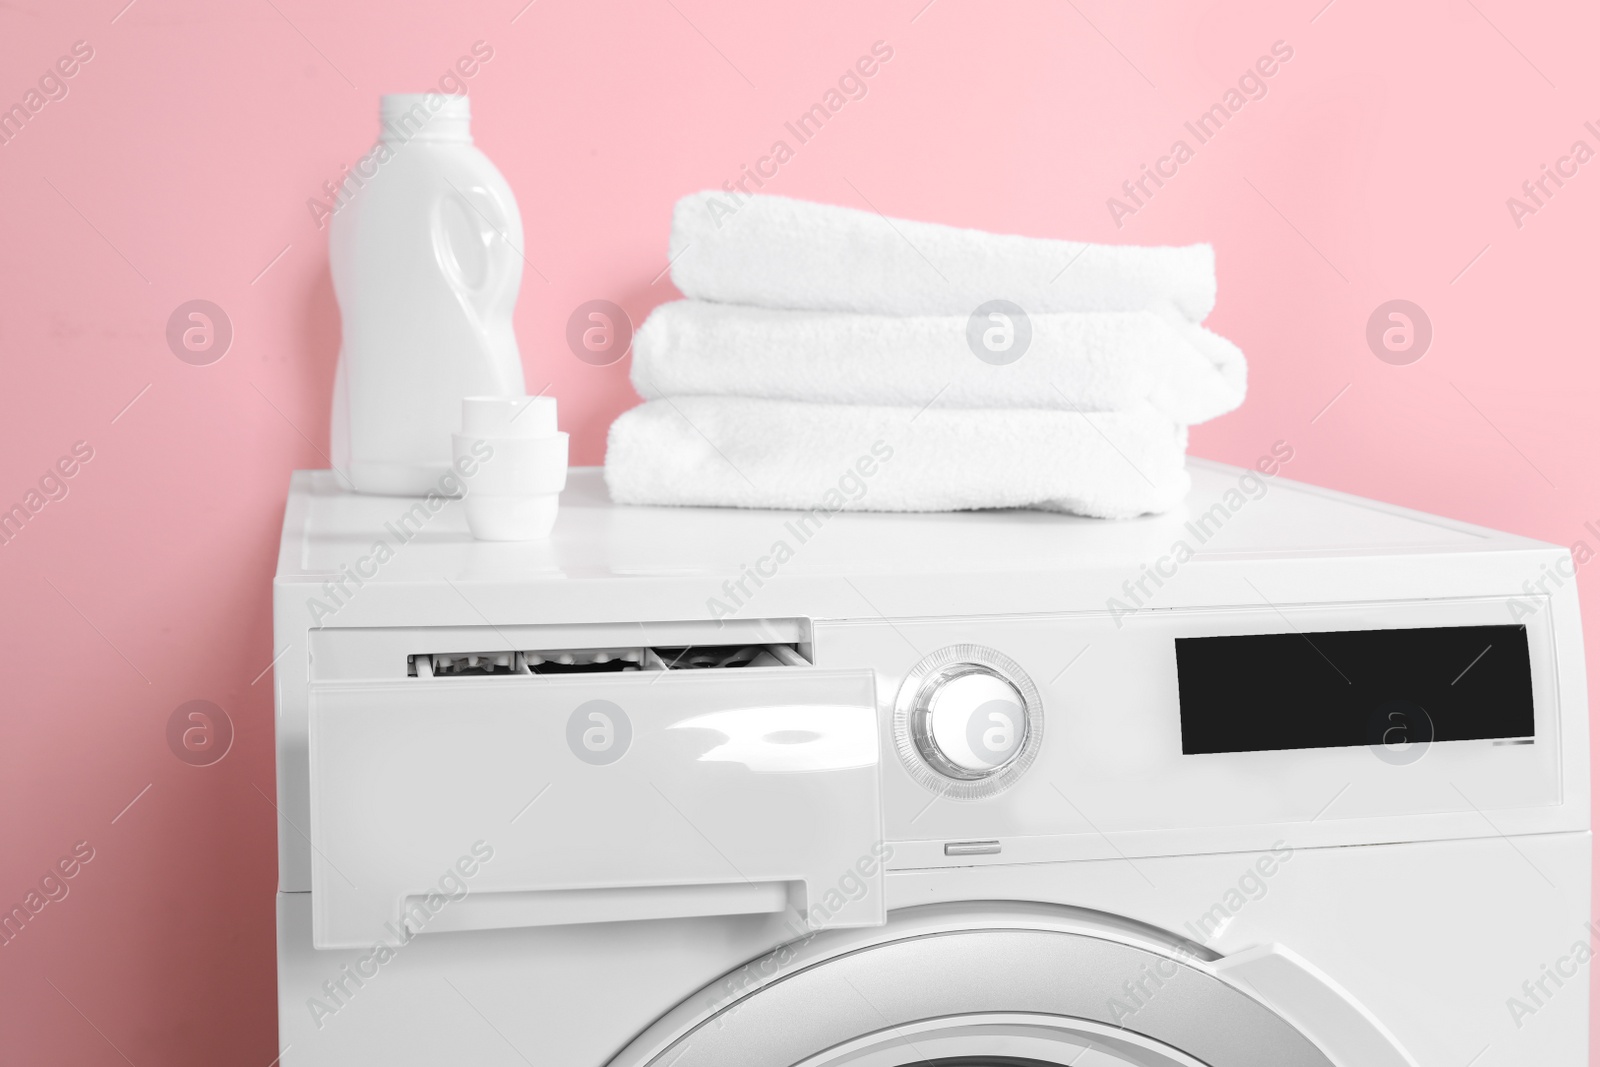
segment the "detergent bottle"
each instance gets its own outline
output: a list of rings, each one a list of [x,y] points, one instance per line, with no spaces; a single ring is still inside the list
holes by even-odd
[[[392,495],[459,494],[461,480],[448,477],[463,397],[524,396],[525,385],[512,319],[522,274],[522,225],[509,184],[470,138],[467,96],[428,93],[384,95],[381,102],[379,140],[338,185],[329,226],[332,281],[342,317],[342,338],[331,414],[331,459],[342,480],[359,492]]]

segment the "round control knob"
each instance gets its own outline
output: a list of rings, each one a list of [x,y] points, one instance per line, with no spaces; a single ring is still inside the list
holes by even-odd
[[[922,756],[947,777],[970,780],[988,777],[1006,765],[1022,751],[1028,731],[1026,702],[1014,686],[994,670],[974,664],[957,664],[935,673],[924,682],[913,715],[913,732]]]
[[[917,782],[939,795],[955,799],[982,799],[1007,789],[1026,771],[1039,750],[1043,729],[1042,707],[1036,687],[1016,663],[991,648],[975,645],[954,645],[938,650],[911,669],[901,686],[895,709],[895,735],[902,762]]]

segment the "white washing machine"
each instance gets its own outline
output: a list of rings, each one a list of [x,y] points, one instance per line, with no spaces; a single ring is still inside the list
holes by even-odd
[[[1116,524],[1026,511],[915,515],[613,507],[597,471],[573,471],[553,538],[523,545],[473,542],[456,502],[348,495],[326,471],[295,474],[276,581],[280,1023],[283,1065],[551,1064],[566,1067],[878,1067],[1031,1064],[1311,1067],[1577,1067],[1587,1061],[1591,846],[1584,653],[1570,558],[1564,549],[1231,468],[1198,463],[1186,509]]]

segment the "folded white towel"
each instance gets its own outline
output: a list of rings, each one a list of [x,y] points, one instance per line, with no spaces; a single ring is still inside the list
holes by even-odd
[[[1233,344],[1201,327],[1149,312],[1057,313],[1028,316],[1029,344],[1017,361],[999,366],[978,358],[968,341],[968,317],[904,317],[769,309],[698,301],[676,301],[656,307],[633,340],[632,381],[642,397],[728,395],[826,403],[945,408],[1030,408],[1120,412],[1148,402],[1171,421],[1194,425],[1232,410],[1243,401],[1245,358]]]
[[[1210,246],[1154,247],[1103,245],[988,233],[931,223],[890,219],[872,212],[763,195],[740,198],[711,190],[686,196],[675,206],[669,250],[674,284],[689,298],[775,307],[899,315],[967,314],[989,299],[1007,299],[1029,312],[1172,310],[1192,322],[1203,321],[1215,303],[1214,255]]]
[[[1113,519],[1167,510],[1179,503],[1190,484],[1183,464],[1187,432],[1148,407],[1126,412],[1090,414],[1039,410],[959,410],[811,404],[774,400],[719,397],[680,397],[650,401],[621,415],[610,428],[605,474],[613,500],[626,504],[704,505],[803,510],[931,511],[1031,507]]]

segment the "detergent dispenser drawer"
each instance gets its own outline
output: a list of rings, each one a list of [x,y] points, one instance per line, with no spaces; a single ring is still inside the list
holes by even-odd
[[[399,683],[334,682],[312,686],[309,715],[314,942],[317,948],[356,948],[428,932],[790,911],[809,928],[874,925],[884,922],[878,728],[872,672],[777,666],[766,669],[405,680]]]

